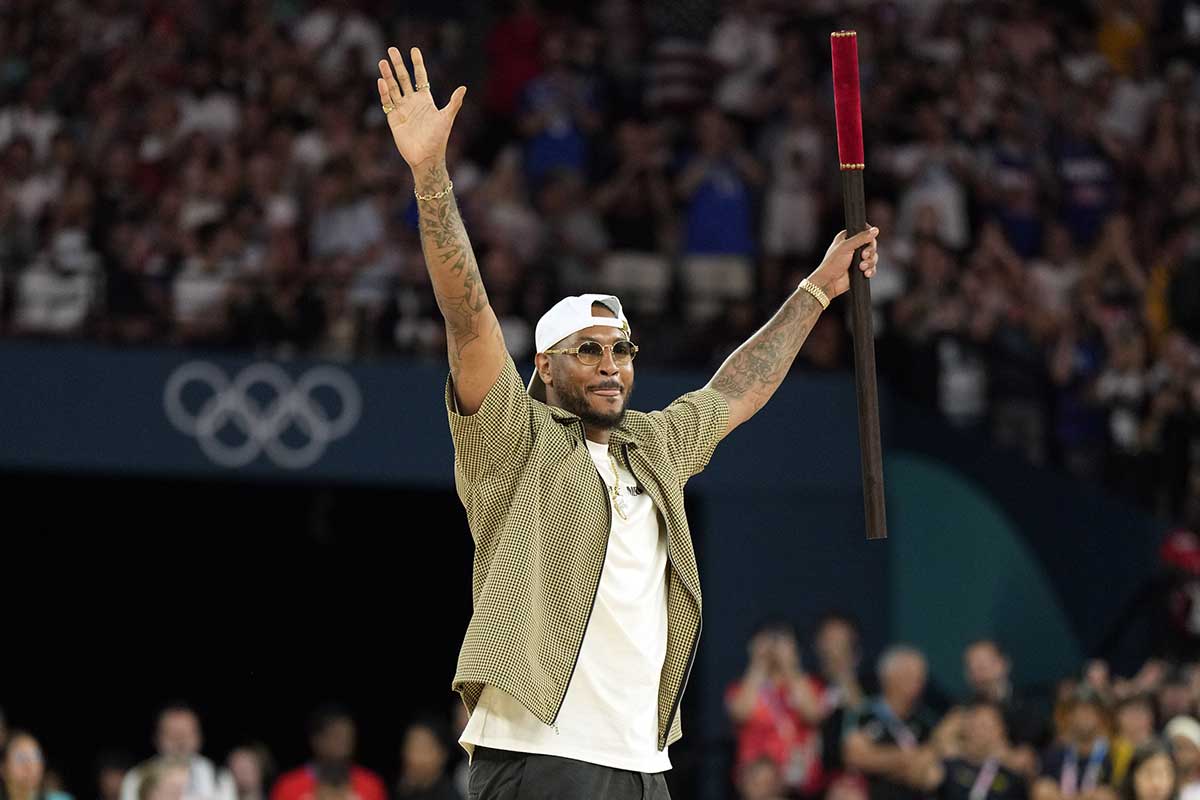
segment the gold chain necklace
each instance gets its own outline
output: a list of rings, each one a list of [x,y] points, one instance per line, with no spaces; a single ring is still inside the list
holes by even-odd
[[[613,471],[614,479],[614,483],[610,490],[613,505],[619,516],[624,520],[629,520],[622,504],[623,502],[620,496],[620,481],[616,463],[612,456],[611,452],[606,452]]]

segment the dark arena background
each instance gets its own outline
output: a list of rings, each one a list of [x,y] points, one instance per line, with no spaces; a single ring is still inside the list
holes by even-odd
[[[456,491],[446,409],[447,341],[422,256],[411,174],[392,141],[374,84],[387,46],[420,46],[439,108],[458,84],[469,88],[446,154],[456,197],[507,345],[525,380],[532,374],[535,322],[559,297],[591,291],[620,295],[640,349],[632,408],[651,411],[702,385],[816,267],[843,222],[830,75],[829,33],[858,31],[868,221],[881,229],[879,273],[871,279],[889,538],[866,542],[847,295],[824,312],[772,402],[720,444],[708,469],[688,483],[688,511],[704,592],[704,625],[667,784],[678,798],[1194,800],[1200,784],[1200,328],[1200,1],[1078,0],[1071,2],[680,0],[357,2],[350,0],[0,0],[0,736],[2,800],[383,800],[332,777],[304,795],[276,780],[314,760],[309,720],[332,703],[356,726],[355,763],[379,776],[386,798],[466,798],[461,702],[449,688],[471,609],[472,538]],[[931,737],[910,752],[922,778],[849,759],[875,695],[893,696],[876,665],[925,663],[909,690]],[[157,757],[160,710],[176,724],[199,727],[219,784],[119,790],[124,771]],[[1165,792],[1134,779],[1158,742],[1174,780]],[[1001,706],[999,735],[964,721],[981,695]],[[987,758],[1002,764],[1010,784],[977,782]],[[803,713],[776,686],[795,686],[816,704]],[[1070,759],[1100,752],[1093,772]]]

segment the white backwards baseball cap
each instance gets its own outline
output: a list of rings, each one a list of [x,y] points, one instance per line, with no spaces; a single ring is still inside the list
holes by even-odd
[[[538,354],[551,348],[563,339],[581,330],[594,326],[606,326],[622,329],[626,338],[630,338],[630,327],[618,298],[614,295],[600,294],[585,294],[565,297],[548,310],[538,321],[535,331],[535,343]],[[535,367],[534,373],[527,388],[530,397],[546,403],[546,388]],[[615,314],[615,318],[592,316],[592,306],[595,302],[603,305]]]

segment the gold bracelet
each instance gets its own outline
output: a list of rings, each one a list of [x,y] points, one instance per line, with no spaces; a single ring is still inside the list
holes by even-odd
[[[440,199],[449,193],[453,188],[453,182],[449,180],[447,186],[442,190],[438,192],[425,195],[420,194],[414,188],[414,196],[420,201],[427,201]]]
[[[800,282],[799,287],[807,292],[815,298],[821,305],[823,309],[827,309],[830,303],[830,300],[826,293],[816,284],[806,278]]]

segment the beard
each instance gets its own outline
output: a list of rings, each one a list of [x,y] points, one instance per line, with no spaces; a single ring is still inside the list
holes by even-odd
[[[624,389],[620,410],[600,413],[591,406],[587,387],[573,384],[563,376],[559,376],[555,383],[560,407],[577,416],[589,427],[603,429],[610,429],[619,425],[624,419],[629,398],[633,389],[632,380]]]

